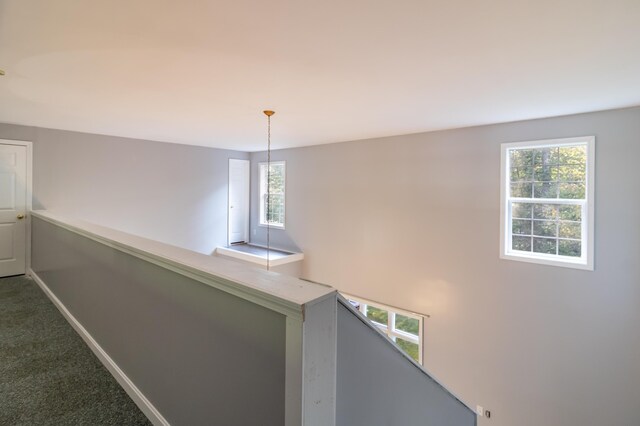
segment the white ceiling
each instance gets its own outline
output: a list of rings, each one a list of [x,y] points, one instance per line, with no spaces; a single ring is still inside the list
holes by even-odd
[[[640,105],[640,0],[274,0],[270,1],[83,0],[30,1],[0,0],[0,66],[7,74],[0,78],[0,122],[14,123],[250,151],[265,149],[266,120],[261,111],[269,107],[277,112],[273,119],[273,145],[277,148],[325,143]]]

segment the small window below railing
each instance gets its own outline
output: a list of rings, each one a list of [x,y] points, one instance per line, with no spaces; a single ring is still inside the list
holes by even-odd
[[[423,364],[423,343],[424,315],[411,312],[377,302],[371,301],[360,297],[342,293],[345,298],[357,309],[364,315],[371,320],[373,324],[393,341],[405,352],[418,363]]]

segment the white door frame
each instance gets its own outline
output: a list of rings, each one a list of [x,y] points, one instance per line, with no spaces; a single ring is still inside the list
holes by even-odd
[[[26,229],[26,241],[25,247],[26,251],[25,274],[31,269],[31,225],[32,197],[32,192],[33,155],[33,143],[29,141],[14,140],[6,139],[0,139],[0,145],[7,145],[22,146],[26,147],[26,157],[27,161],[26,168]]]
[[[250,238],[249,230],[250,214],[250,205],[251,183],[251,164],[250,160],[244,159],[233,158],[229,158],[228,165],[228,195],[227,199],[228,203],[227,208],[227,246],[231,245],[230,237],[231,235],[231,213],[230,209],[231,203],[231,184],[230,179],[231,161],[241,161],[249,163],[249,178],[247,183],[248,187],[247,189],[246,204],[247,202],[246,209],[245,234],[246,243],[248,243]]]

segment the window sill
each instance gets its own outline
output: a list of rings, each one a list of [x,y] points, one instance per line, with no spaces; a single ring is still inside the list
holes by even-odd
[[[219,255],[245,261],[263,266],[267,266],[266,249],[265,247],[250,244],[242,245],[257,249],[250,252],[245,251],[233,246],[229,247],[217,247],[215,252]],[[300,261],[304,260],[304,254],[275,249],[271,249],[270,252],[271,256],[268,263],[273,267]],[[260,252],[264,250],[264,254]]]
[[[540,264],[551,266],[555,266],[592,271],[594,270],[593,265],[588,262],[586,264],[583,259],[563,258],[561,259],[548,257],[543,255],[537,256],[532,254],[530,255],[522,255],[511,252],[509,253],[502,253],[500,256],[501,259]]]
[[[283,225],[269,225],[260,223],[258,226],[260,227],[274,229],[281,230],[285,230],[285,226]]]

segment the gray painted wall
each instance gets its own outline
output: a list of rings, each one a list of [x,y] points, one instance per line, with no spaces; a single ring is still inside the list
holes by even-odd
[[[303,277],[330,284],[349,293],[432,314],[426,325],[426,367],[468,404],[481,404],[493,411],[492,420],[480,419],[480,426],[640,425],[640,361],[640,227],[636,226],[640,209],[640,108],[570,116],[278,151],[274,152],[273,160],[287,160],[287,230],[272,230],[273,245],[288,249],[301,248],[305,254]],[[220,152],[246,159],[246,154],[208,149],[0,124],[0,138],[35,140],[35,183],[36,207],[56,209],[90,221],[206,253],[226,238],[226,160],[216,160]],[[595,272],[499,260],[499,143],[595,134],[596,138],[596,199]],[[252,209],[252,239],[264,243],[264,230],[258,226],[256,209]],[[253,174],[264,153],[251,154]],[[257,188],[253,182],[252,199],[257,199]]]
[[[285,393],[285,350],[286,318],[280,314],[68,231],[34,217],[32,239],[33,269],[73,315],[168,421],[171,425],[263,425],[280,426],[284,425]]]
[[[364,323],[362,318],[338,302],[337,389],[336,426],[389,426],[393,425],[414,426],[476,426],[476,414],[454,397],[439,384],[414,365],[388,342],[381,334]]]
[[[273,152],[272,160],[287,160],[287,192],[286,231],[271,230],[271,245],[289,249],[300,247],[305,255],[303,277],[370,299],[432,315],[426,322],[426,367],[469,405],[480,404],[493,412],[492,420],[480,419],[481,426],[627,426],[640,424],[640,219],[640,107],[562,117],[277,151]],[[500,143],[577,136],[596,135],[595,271],[589,272],[499,259]],[[264,229],[256,225],[258,211],[252,206],[252,239],[264,243]],[[253,173],[266,154],[251,154]],[[257,186],[254,181],[252,199],[257,199]]]
[[[34,141],[34,208],[52,210],[95,223],[207,254],[212,252],[217,245],[227,245],[228,158],[248,159],[248,153],[141,140],[39,128],[0,124],[0,138]]]

